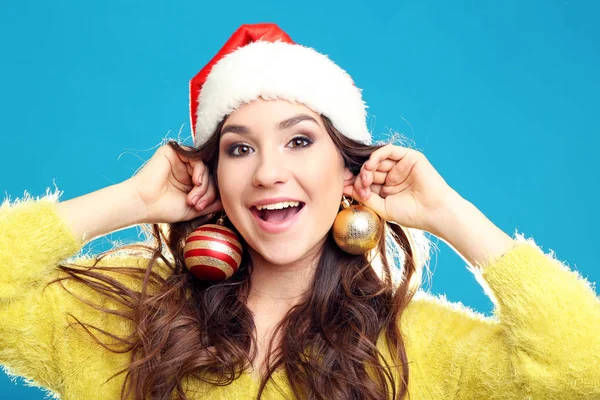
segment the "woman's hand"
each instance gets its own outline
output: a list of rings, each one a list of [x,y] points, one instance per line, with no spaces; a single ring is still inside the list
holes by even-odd
[[[394,222],[405,227],[420,229],[436,234],[438,230],[436,222],[453,201],[460,199],[459,195],[449,186],[421,152],[411,149],[389,144],[374,151],[361,168],[359,175],[350,180],[346,181],[343,193],[371,208],[385,220]]]
[[[126,182],[132,189],[140,204],[145,210],[144,223],[171,223],[190,220],[204,215],[222,210],[222,206],[210,177],[208,169],[203,162],[191,159],[178,154],[170,145],[162,145],[139,172]]]

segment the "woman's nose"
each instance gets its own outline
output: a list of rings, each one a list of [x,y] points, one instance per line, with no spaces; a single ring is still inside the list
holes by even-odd
[[[258,158],[258,163],[253,175],[253,185],[256,186],[271,187],[278,183],[285,183],[288,179],[288,166],[284,159],[278,151],[272,151],[268,152],[263,152]]]

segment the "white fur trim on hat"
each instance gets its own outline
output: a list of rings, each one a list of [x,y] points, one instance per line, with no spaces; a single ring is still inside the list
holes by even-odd
[[[198,99],[195,145],[200,146],[210,137],[222,119],[244,104],[248,103],[260,97],[266,100],[282,99],[305,105],[315,112],[327,116],[341,133],[350,138],[367,144],[371,144],[371,137],[366,124],[366,104],[362,99],[361,90],[355,86],[350,76],[326,56],[310,48],[299,45],[280,42],[257,41],[242,47],[225,56],[215,64],[202,87]]]

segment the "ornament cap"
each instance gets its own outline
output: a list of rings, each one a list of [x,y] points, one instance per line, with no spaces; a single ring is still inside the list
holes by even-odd
[[[349,199],[345,196],[343,196],[341,204],[343,208],[344,209],[348,209],[351,205],[351,200]]]

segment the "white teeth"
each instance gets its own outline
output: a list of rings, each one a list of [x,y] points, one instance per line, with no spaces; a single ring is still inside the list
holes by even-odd
[[[278,202],[280,203],[268,204],[269,205],[256,206],[257,210],[261,210],[265,209],[269,210],[282,209],[290,207],[297,207],[301,204],[298,202]]]

